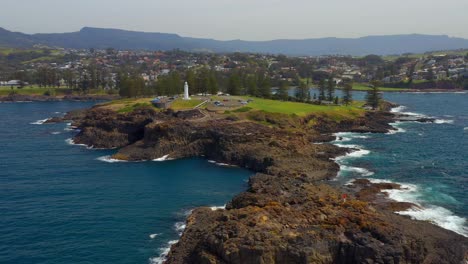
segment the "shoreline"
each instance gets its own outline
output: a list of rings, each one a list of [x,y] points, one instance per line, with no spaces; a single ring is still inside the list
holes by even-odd
[[[352,197],[349,202],[343,203],[339,202],[343,188],[336,188],[322,181],[337,177],[339,166],[334,160],[350,151],[330,144],[315,144],[319,142],[330,142],[336,138],[328,133],[341,131],[385,133],[393,129],[389,124],[395,119],[388,109],[386,113],[371,113],[364,118],[366,126],[362,127],[362,122],[326,125],[328,135],[323,135],[324,130],[311,136],[304,134],[294,134],[294,138],[282,139],[291,132],[268,128],[252,123],[239,123],[216,119],[206,123],[186,121],[182,122],[162,114],[141,111],[132,114],[135,128],[144,128],[144,136],[142,140],[133,142],[122,140],[121,134],[109,134],[100,128],[103,120],[113,117],[116,124],[123,115],[95,110],[89,110],[85,120],[75,119],[74,124],[82,130],[75,138],[76,143],[101,147],[116,147],[120,150],[110,158],[120,160],[153,160],[169,155],[174,159],[197,156],[220,163],[236,165],[251,170],[254,174],[249,181],[249,189],[235,196],[226,206],[226,210],[206,211],[206,208],[195,208],[186,221],[186,228],[178,243],[171,245],[171,249],[167,254],[167,263],[183,263],[205,261],[209,259],[217,259],[234,263],[238,262],[229,260],[232,256],[240,257],[243,262],[254,262],[259,256],[277,258],[272,255],[278,248],[276,236],[269,235],[260,242],[266,248],[261,253],[249,248],[242,256],[239,253],[249,247],[247,241],[231,238],[223,228],[243,230],[237,237],[241,237],[263,233],[265,227],[279,231],[285,228],[297,236],[302,236],[309,246],[305,247],[291,241],[286,243],[295,249],[287,253],[287,260],[293,261],[296,257],[293,252],[302,252],[306,248],[315,248],[315,240],[331,235],[336,238],[324,239],[329,243],[338,239],[337,244],[329,244],[329,251],[337,245],[347,245],[351,251],[345,251],[343,257],[348,256],[354,250],[358,250],[354,241],[358,237],[364,236],[371,241],[385,237],[391,241],[391,250],[397,250],[402,246],[391,234],[395,233],[412,241],[422,234],[413,231],[423,228],[427,236],[423,242],[437,254],[445,254],[434,243],[439,239],[460,239],[452,232],[433,225],[408,219],[387,210],[375,209]],[[365,246],[373,248],[373,254],[366,257],[376,260],[381,259],[387,250],[376,248],[370,243]],[[315,230],[315,225],[326,225],[330,228],[322,228],[310,233],[297,233],[300,227]],[[311,251],[324,257],[331,257],[317,248]],[[406,229],[387,221],[389,217],[401,223]],[[145,121],[149,116],[161,122],[152,124]],[[283,151],[291,148],[293,157],[283,155]],[[228,236],[224,239],[209,240],[213,236]],[[345,235],[346,241],[338,238],[350,231],[353,236]],[[363,228],[375,230],[369,234],[364,232]],[[326,124],[324,120],[319,120],[317,127]],[[462,240],[461,248],[468,245],[466,240]],[[371,220],[363,224],[361,217]],[[231,257],[225,256],[226,252],[233,252]],[[222,141],[210,142],[215,137]],[[317,215],[305,212],[317,212],[323,212]],[[231,143],[225,142],[223,138],[229,138]],[[322,235],[316,238],[315,231]],[[251,227],[250,221],[257,223]],[[214,251],[211,247],[221,247]],[[341,224],[344,218],[347,225]],[[282,234],[283,240],[289,237]],[[345,211],[347,217],[341,216]],[[374,232],[379,234],[376,238]]]
[[[28,95],[14,94],[12,95],[0,96],[0,103],[4,103],[27,102],[48,102],[71,101],[108,101],[118,99],[121,97],[117,95],[70,95],[56,96],[34,95]]]
[[[354,149],[355,150],[344,156],[334,159],[340,166],[340,171],[337,176],[337,181],[341,171],[346,171],[360,174],[352,178],[346,183],[344,183],[344,187],[357,194],[362,191],[371,192],[365,196],[371,196],[364,199],[371,203],[388,208],[397,214],[410,216],[412,220],[428,221],[445,229],[450,230],[468,238],[468,230],[463,225],[465,218],[456,215],[448,209],[440,206],[436,206],[425,201],[417,198],[418,186],[410,183],[395,182],[388,179],[383,179],[373,178],[374,173],[366,168],[354,167],[345,162],[344,164],[339,161],[351,158],[360,158],[369,154],[372,152],[354,144],[347,145],[342,143],[351,141],[357,138],[370,138],[370,134],[340,132],[334,134],[338,139],[329,143],[342,147]],[[442,212],[452,220],[453,224],[448,222],[442,217],[436,215],[436,211]],[[391,123],[397,130],[393,132],[385,133],[390,135],[406,131]],[[407,108],[403,106],[390,109],[392,113],[400,112]],[[450,123],[448,122],[438,122],[436,118],[434,124]],[[385,197],[378,196],[383,193]]]

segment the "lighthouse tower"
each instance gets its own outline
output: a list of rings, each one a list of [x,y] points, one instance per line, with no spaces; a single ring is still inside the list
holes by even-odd
[[[187,82],[185,82],[184,87],[184,98],[182,99],[186,100],[190,100],[189,93],[189,86]]]

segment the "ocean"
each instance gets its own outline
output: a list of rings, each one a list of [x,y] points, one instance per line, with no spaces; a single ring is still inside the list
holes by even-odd
[[[31,103],[0,103],[0,263],[48,263],[160,263],[161,255],[167,252],[169,244],[177,240],[184,227],[184,221],[191,209],[201,206],[222,206],[234,196],[247,188],[247,180],[252,173],[244,169],[218,166],[201,159],[190,159],[160,162],[109,163],[102,158],[114,152],[106,150],[94,150],[81,146],[71,145],[69,140],[76,132],[70,130],[66,124],[40,124],[42,119],[63,114],[69,110],[93,106],[90,102],[37,102]]]
[[[70,138],[76,133],[66,124],[41,124],[44,119],[65,113],[70,110],[92,106],[93,102],[35,102],[0,104],[0,263],[160,263],[171,244],[177,240],[184,227],[184,220],[193,208],[200,206],[220,207],[247,187],[247,181],[252,172],[238,168],[220,166],[201,159],[189,159],[159,162],[113,162],[105,157],[113,154],[112,150],[97,150],[71,144]],[[399,213],[415,218],[428,221],[467,236],[468,200],[465,196],[468,180],[468,94],[386,93],[385,98],[402,106],[393,110],[437,118],[436,124],[404,123],[393,124],[399,131],[387,134],[364,134],[340,133],[341,140],[332,143],[361,149],[337,160],[342,169],[335,181],[345,184],[355,178],[368,178],[374,181],[388,181],[400,183],[406,188],[401,191],[391,191],[390,198],[420,204],[422,209]],[[363,98],[364,92],[355,92],[355,99]]]
[[[406,113],[410,115],[432,117],[436,119],[434,123],[401,122],[393,124],[397,131],[386,134],[373,134],[339,133],[340,140],[333,142],[334,144],[353,147],[360,150],[336,159],[342,168],[336,180],[346,185],[355,178],[367,178],[373,181],[388,181],[402,184],[404,190],[388,191],[389,197],[395,200],[411,202],[420,205],[422,209],[416,209],[398,213],[414,218],[430,222],[468,237],[467,219],[468,215],[468,197],[466,196],[468,188],[468,93],[385,93],[384,98],[389,101],[399,104],[393,111]],[[356,93],[356,98],[363,98],[364,93]]]

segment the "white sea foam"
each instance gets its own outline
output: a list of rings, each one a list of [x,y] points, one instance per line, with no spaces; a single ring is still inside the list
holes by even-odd
[[[396,122],[394,123],[390,123],[390,125],[396,130],[391,130],[385,134],[393,135],[391,134],[402,133],[406,132],[406,130],[398,126],[403,122]]]
[[[360,174],[361,176],[368,177],[374,175],[374,172],[368,170],[364,168],[348,166],[346,165],[340,165],[340,174],[343,170],[344,171],[354,172]]]
[[[66,143],[70,145],[79,146],[83,146],[89,148],[86,144],[79,144],[75,143],[73,139],[71,138],[69,138],[65,140]]]
[[[51,132],[51,134],[56,135],[61,134],[61,132],[53,131],[55,132]]]
[[[235,167],[235,165],[232,165],[230,164],[217,162],[213,160],[208,160],[208,162],[219,166],[230,167]]]
[[[336,143],[333,144],[339,147],[348,148],[356,149],[355,150],[342,156],[337,157],[334,159],[340,166],[340,170],[337,176],[341,176],[343,171],[349,171],[353,172],[358,173],[363,176],[370,176],[374,174],[374,173],[364,168],[354,167],[343,164],[344,160],[348,159],[349,158],[357,158],[370,154],[370,151],[362,148],[361,146],[348,144],[350,145],[348,145]]]
[[[449,210],[443,207],[430,205],[424,208],[416,208],[414,207],[406,211],[398,212],[396,213],[403,215],[407,215],[414,219],[431,222],[445,229],[453,231],[466,237],[468,237],[468,229],[466,226],[466,219],[455,215]]]
[[[185,230],[186,226],[186,223],[184,222],[178,222],[174,224],[174,228],[176,232],[177,231],[180,237],[182,235],[184,230]]]
[[[171,246],[177,243],[179,241],[177,240],[172,240],[167,243],[165,247],[159,249],[161,254],[157,257],[151,258],[149,260],[150,264],[162,264],[166,259],[168,254],[169,254]],[[174,224],[174,230],[178,233],[179,237],[183,235],[182,234],[186,227],[186,223],[184,222],[178,222]],[[188,210],[184,212],[184,216],[188,216],[194,210]]]
[[[213,211],[221,210],[225,210],[226,209],[226,205],[222,205],[224,206],[213,206],[209,208]]]
[[[397,106],[399,107],[392,108],[390,111],[393,113],[399,113],[405,115],[417,117],[427,117],[426,115],[418,113],[412,112],[404,112],[402,111],[406,109],[406,106]]]
[[[50,118],[45,118],[47,119],[38,120],[34,122],[33,122],[29,124],[36,125],[41,125],[48,121]]]
[[[129,162],[124,160],[113,159],[110,155],[105,155],[107,156],[98,157],[97,160],[104,162],[110,163],[123,162]]]
[[[149,260],[150,264],[161,264],[165,261],[167,256],[169,253],[171,246],[177,243],[179,241],[177,240],[172,240],[168,242],[166,247],[160,248],[160,254],[158,257],[150,258]]]
[[[339,144],[335,143],[336,146],[344,148],[349,148],[356,149],[351,152],[346,154],[347,155],[337,157],[336,156],[335,161],[340,161],[349,158],[357,158],[370,154],[370,151],[362,148],[362,146],[354,145],[348,144],[350,145]]]
[[[454,215],[454,213],[447,209],[439,206],[424,204],[421,193],[417,185],[412,184],[396,183],[401,185],[401,189],[383,190],[383,192],[387,193],[390,199],[400,202],[408,202],[417,205],[417,207],[413,207],[408,210],[396,212],[396,213],[409,216],[413,219],[425,221],[428,221],[443,228],[453,231],[462,235],[468,237],[468,229],[466,226],[466,220],[465,218]],[[384,180],[371,179],[370,181],[374,183],[390,182],[392,181]]]
[[[333,142],[335,143],[344,142],[348,142],[354,139],[364,139],[368,138],[368,136],[361,133],[345,132],[340,132],[338,133],[334,133],[334,135],[336,138],[337,139]]]
[[[391,111],[393,113],[395,113],[402,112],[405,108],[406,110],[406,106],[397,106],[399,107],[392,108]]]
[[[434,122],[434,123],[439,124],[453,124],[454,122],[454,120],[440,119],[436,119]]]
[[[65,128],[63,129],[66,131],[73,131],[80,132],[80,129],[76,128],[78,127],[72,126],[72,123],[67,123]]]
[[[169,155],[165,155],[161,157],[153,160],[153,161],[157,161],[161,162],[164,161],[169,160]]]
[[[154,239],[155,238],[159,235],[161,234],[154,233],[156,234],[151,234],[149,235],[150,239]]]

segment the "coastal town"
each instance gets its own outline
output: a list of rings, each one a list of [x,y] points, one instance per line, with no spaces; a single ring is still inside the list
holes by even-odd
[[[240,95],[261,95],[263,91],[282,86],[299,87],[302,83],[308,87],[318,87],[322,80],[332,79],[337,87],[341,87],[346,83],[352,83],[355,90],[368,90],[372,81],[378,81],[383,89],[389,91],[438,89],[443,90],[457,90],[468,89],[468,51],[462,50],[421,54],[409,54],[390,56],[367,55],[362,57],[342,56],[290,57],[282,55],[243,53],[216,54],[212,53],[192,53],[179,50],[165,51],[149,51],[105,49],[85,49],[81,50],[43,47],[27,50],[18,49],[0,50],[0,86],[10,88],[12,93],[30,88],[52,88],[63,89],[64,93],[76,92],[85,94],[96,92],[126,96],[159,95],[172,95],[181,93],[184,81],[188,82],[193,94],[222,92]],[[43,94],[50,94],[50,89],[44,89]]]

